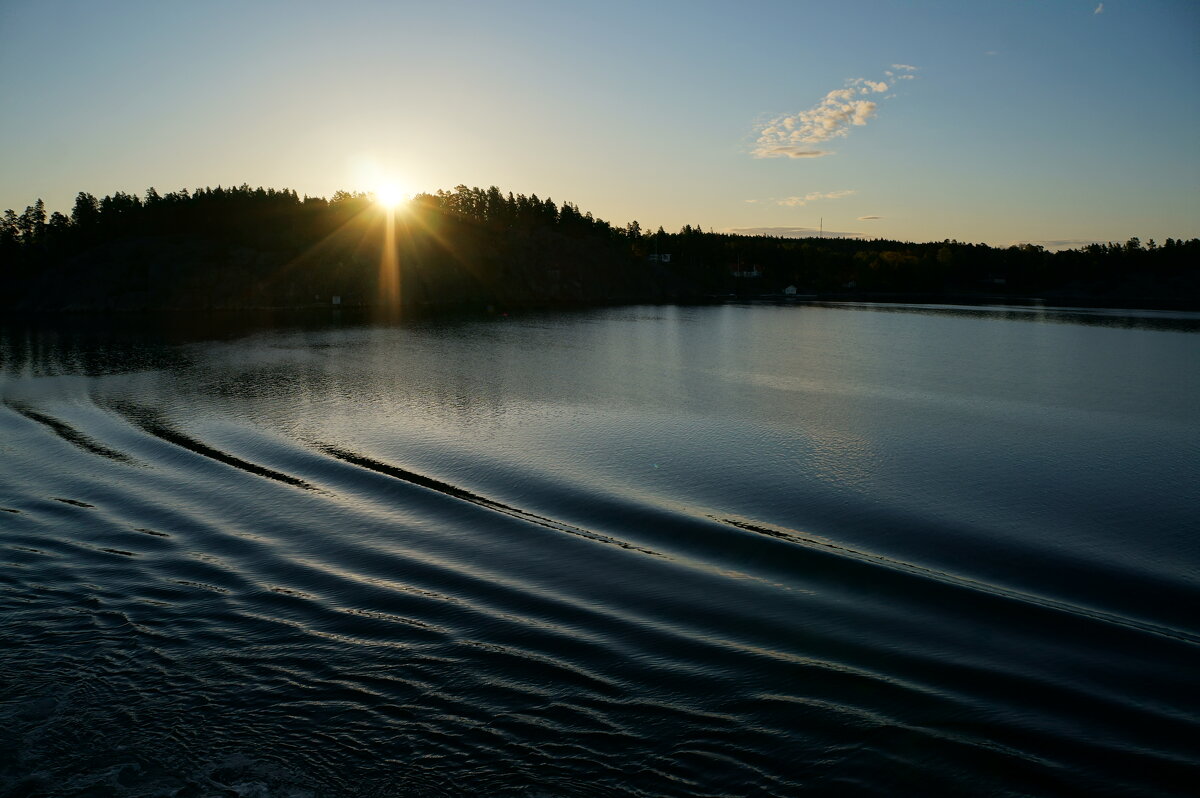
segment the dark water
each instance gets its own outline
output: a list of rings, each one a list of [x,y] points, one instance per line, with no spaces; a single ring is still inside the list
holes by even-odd
[[[609,796],[1194,794],[1200,781],[1200,316],[1181,314],[856,306],[728,307],[629,309],[385,327],[342,322],[203,338],[184,333],[6,328],[0,347],[0,796]]]

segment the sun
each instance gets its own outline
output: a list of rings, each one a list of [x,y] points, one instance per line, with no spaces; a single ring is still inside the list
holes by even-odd
[[[411,194],[403,187],[395,182],[389,181],[385,181],[376,185],[374,192],[375,199],[378,204],[389,209],[393,209],[410,198]]]

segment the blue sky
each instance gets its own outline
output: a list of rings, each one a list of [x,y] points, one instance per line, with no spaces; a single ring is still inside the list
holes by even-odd
[[[42,196],[50,209],[68,211],[78,190],[101,194],[249,183],[326,196],[339,188],[370,190],[385,179],[425,192],[462,183],[568,200],[616,224],[785,232],[816,229],[907,240],[1067,243],[1200,237],[1200,4],[1190,0],[978,0],[951,2],[455,2],[85,2],[0,0],[0,208],[20,209]]]

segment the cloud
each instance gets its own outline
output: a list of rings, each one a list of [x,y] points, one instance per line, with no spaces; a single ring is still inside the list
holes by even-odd
[[[833,151],[807,149],[799,146],[781,145],[768,146],[762,145],[754,151],[755,158],[763,158],[787,157],[792,158],[818,158],[833,154]]]
[[[918,67],[913,66],[904,64],[891,64],[893,69],[911,72],[918,70]]]
[[[887,81],[855,78],[846,81],[845,88],[831,90],[812,108],[792,114],[778,116],[759,126],[756,145],[751,154],[756,158],[813,158],[834,154],[830,151],[807,146],[847,136],[852,128],[864,126],[875,116],[878,104],[866,96],[886,93],[890,87]],[[889,80],[913,79],[911,74],[897,75],[888,71]],[[907,65],[893,65],[894,68],[911,72],[917,68]]]
[[[831,192],[811,192],[803,196],[794,196],[783,198],[778,198],[773,201],[778,205],[793,207],[805,206],[808,202],[825,199],[838,199],[855,194],[855,190],[841,190]]]
[[[856,93],[853,88],[830,91],[817,106],[794,115],[778,117],[761,128],[755,152],[756,157],[820,157],[814,153],[826,154],[819,150],[805,149],[801,145],[818,143],[847,135],[851,126],[863,126],[874,115],[877,105],[874,101],[855,98]]]
[[[781,237],[788,238],[812,238],[822,234],[820,228],[796,227],[752,227],[748,228],[731,228],[726,231],[737,235]],[[868,238],[866,234],[855,232],[842,232],[825,230],[822,235],[826,237],[841,238],[854,238],[861,239]]]
[[[1095,14],[1102,14],[1104,11],[1104,3],[1100,2],[1093,12]]]
[[[1079,249],[1092,244],[1103,243],[1094,239],[1062,239],[1040,240],[1023,240],[1010,241],[1007,246],[1019,246],[1025,244],[1032,244],[1041,246],[1048,250],[1054,251],[1068,249]]]
[[[862,216],[856,218],[861,221],[882,219],[882,216],[872,215]]]
[[[868,94],[872,92],[879,93],[886,92],[889,88],[887,83],[883,81],[871,81],[863,78],[859,78],[848,82],[852,86],[858,86],[860,94]]]

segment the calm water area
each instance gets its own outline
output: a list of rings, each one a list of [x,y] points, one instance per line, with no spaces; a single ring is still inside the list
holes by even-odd
[[[323,796],[1195,795],[1200,770],[1200,314],[1000,307],[733,304],[698,307],[648,306],[380,325],[345,317],[213,333],[162,325],[0,325],[0,796],[317,798]]]

